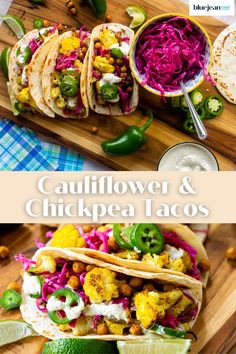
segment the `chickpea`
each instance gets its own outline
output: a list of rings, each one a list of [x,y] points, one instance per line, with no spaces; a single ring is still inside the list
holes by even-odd
[[[70,275],[69,281],[68,279],[67,285],[73,288],[74,289],[78,288],[80,284],[78,277],[77,277],[73,275],[71,277]]]
[[[108,23],[112,22],[112,18],[108,13],[105,18],[105,22],[109,22]]]
[[[132,93],[133,91],[133,87],[129,86],[127,89],[127,92]]]
[[[210,270],[210,262],[206,259],[202,259],[199,263],[199,268],[202,272],[206,272]]]
[[[116,59],[116,63],[119,65],[121,65],[123,63],[122,59],[118,59],[120,58]]]
[[[108,59],[109,60],[111,56],[109,55],[111,54],[107,54],[105,55],[106,59]]]
[[[74,7],[74,3],[71,1],[70,0],[67,4],[67,6],[69,9]]]
[[[83,46],[81,50],[83,54],[86,54],[87,52],[87,47],[85,46]]]
[[[43,20],[43,26],[45,27],[49,27],[49,21],[47,20]]]
[[[78,261],[74,261],[76,262],[73,262],[72,268],[75,273],[81,273],[85,271],[86,267],[86,265],[82,262]]]
[[[95,37],[94,40],[95,44],[97,42],[101,42],[101,39],[99,37]]]
[[[106,326],[105,322],[98,324],[98,327],[97,325],[96,331],[98,335],[105,335],[109,333],[109,331],[107,325]]]
[[[143,290],[154,291],[155,289],[156,288],[152,285],[154,284],[148,283],[147,283],[143,286]]]
[[[94,134],[96,134],[98,132],[98,128],[94,126],[91,128],[91,133]]]
[[[82,227],[84,232],[86,233],[90,232],[93,228],[91,225],[87,224],[86,225],[82,225],[84,226]]]
[[[120,76],[123,80],[126,79],[127,75],[127,73],[121,73]]]
[[[82,52],[82,51],[78,53],[78,58],[82,61],[84,58],[84,54]]]
[[[22,72],[19,68],[17,71],[17,75],[21,75]]]
[[[135,277],[132,277],[129,282],[129,285],[133,288],[141,288],[143,284],[143,280],[139,278]]]
[[[9,257],[9,252],[10,254],[9,248],[5,246],[0,246],[0,259],[5,259]]]
[[[101,43],[100,42],[96,42],[95,44],[95,48],[98,49],[102,48],[101,47]]]
[[[132,324],[132,325],[129,330],[129,332],[133,335],[141,335],[142,333],[142,329],[139,324]]]
[[[236,247],[231,247],[227,249],[226,254],[225,254],[228,259],[231,260],[235,260],[236,258]]]
[[[113,250],[117,250],[119,249],[119,245],[116,243],[114,236],[111,236],[108,241],[108,245],[110,249],[111,248]]]
[[[127,70],[126,66],[122,66],[120,69],[122,73],[128,72],[127,71]]]
[[[15,282],[11,282],[7,287],[7,289],[12,289],[20,293],[21,291],[21,285],[19,283]]]
[[[113,65],[115,62],[114,58],[110,57],[109,60],[109,64]]]
[[[77,10],[74,6],[73,8],[70,8],[70,12],[72,15],[76,15],[77,14]]]
[[[62,31],[64,28],[63,24],[59,24],[58,27],[57,27],[59,31]]]
[[[116,38],[119,39],[121,38],[121,32],[117,32],[115,35]]]
[[[91,265],[87,265],[86,268],[86,272],[88,272],[92,270],[95,266]]]
[[[124,296],[130,297],[132,293],[132,289],[133,290],[129,284],[121,284],[118,289],[120,294]]]
[[[79,238],[77,243],[77,247],[80,248],[86,247],[86,242],[84,238],[82,237],[80,238]]]
[[[68,272],[66,272],[66,278],[69,279],[70,277],[70,273]]]

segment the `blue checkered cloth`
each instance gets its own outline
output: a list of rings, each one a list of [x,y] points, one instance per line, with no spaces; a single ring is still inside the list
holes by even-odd
[[[41,141],[33,131],[29,129],[20,127],[13,122],[3,117],[0,121],[0,171],[81,171],[83,166],[84,158],[79,154],[61,146]]]

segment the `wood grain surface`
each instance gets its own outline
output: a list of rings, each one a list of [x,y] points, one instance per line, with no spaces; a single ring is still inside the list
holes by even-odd
[[[0,114],[5,116],[24,126],[31,128],[50,140],[72,148],[95,160],[103,163],[116,170],[155,170],[158,161],[164,150],[175,143],[195,140],[181,132],[183,119],[178,114],[174,115],[166,110],[159,98],[140,89],[140,106],[155,110],[156,120],[147,132],[148,142],[142,149],[134,155],[116,158],[105,155],[100,148],[100,143],[105,139],[114,137],[122,132],[129,126],[135,124],[142,124],[143,118],[138,110],[129,116],[119,117],[109,117],[99,116],[91,112],[88,119],[83,122],[74,120],[52,119],[36,115],[27,114],[22,117],[14,117],[11,112],[9,100],[6,88],[6,81],[0,73]],[[78,15],[75,19],[69,15],[64,1],[46,0],[44,6],[35,5],[26,0],[14,0],[8,12],[18,16],[23,20],[27,30],[31,30],[33,18],[38,17],[74,26],[84,23],[90,29],[101,22],[94,17],[89,7],[78,7]],[[236,162],[236,126],[234,114],[236,110],[235,106],[225,102],[226,108],[221,117],[206,123],[209,137],[204,143],[215,153],[219,161],[221,170],[233,170]],[[170,12],[187,13],[189,9],[179,0],[156,1],[148,0],[144,1],[135,0],[135,3],[143,6],[148,9],[148,14],[150,18],[158,14]],[[123,9],[130,4],[129,0],[109,0],[108,5],[108,12],[112,17],[113,21],[128,25],[130,20]],[[198,20],[205,26],[213,40],[227,25],[213,18],[207,17],[199,17]],[[0,31],[0,50],[7,45],[13,45],[16,39],[7,26],[3,24]],[[90,133],[92,126],[97,126],[99,130],[96,136]],[[204,88],[210,93],[216,91],[205,82]]]
[[[206,243],[206,248],[211,264],[210,279],[204,295],[201,313],[193,329],[198,338],[192,347],[191,353],[195,354],[199,353],[204,354],[231,354],[236,353],[236,305],[235,301],[236,295],[236,270],[235,265],[226,260],[225,255],[226,249],[231,246],[236,246],[236,225],[224,224],[226,225],[219,225],[209,236]],[[20,281],[20,277],[19,272],[21,268],[20,264],[14,260],[14,255],[24,253],[27,257],[31,257],[36,250],[34,241],[35,237],[39,237],[42,242],[45,242],[44,234],[49,228],[38,224],[32,225],[23,225],[14,230],[0,233],[0,244],[10,247],[10,258],[5,260],[0,260],[0,294],[11,281]],[[0,348],[0,354],[8,354],[12,353],[19,354],[37,354],[41,353],[43,344],[46,340],[41,337],[32,337]],[[20,319],[20,310],[6,311],[0,310],[0,319]]]

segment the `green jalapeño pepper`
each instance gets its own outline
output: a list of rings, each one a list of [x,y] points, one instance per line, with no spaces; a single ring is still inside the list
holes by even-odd
[[[17,64],[22,65],[23,65],[29,62],[32,56],[32,52],[30,48],[31,47],[28,47],[24,48],[23,52],[22,53],[20,48],[18,48],[16,53],[17,55]]]
[[[196,134],[196,130],[193,122],[192,119],[188,119],[188,118],[184,121],[183,125],[183,129],[188,133],[192,134]]]
[[[13,289],[9,289],[4,291],[2,296],[0,299],[0,306],[7,310],[17,308],[21,305],[22,299],[20,294],[14,290]]]
[[[123,227],[118,224],[114,224],[113,227],[113,235],[117,244],[122,248],[129,250],[133,250],[133,248],[131,245],[130,241],[131,233],[133,229],[134,226],[124,227]]]
[[[121,135],[116,138],[102,142],[101,146],[104,152],[110,155],[117,156],[127,155],[134,153],[140,149],[147,141],[147,137],[145,134],[146,129],[152,124],[153,120],[153,116],[152,112],[146,112],[149,117],[148,121],[144,125],[140,127],[135,126],[131,126]]]
[[[101,88],[101,93],[102,97],[106,100],[111,100],[117,97],[118,93],[118,86],[114,84],[104,84]]]
[[[224,105],[222,100],[220,97],[213,95],[207,98],[205,102],[205,108],[208,114],[209,114],[213,117],[215,117],[222,113],[224,109]]]
[[[94,12],[96,16],[97,17],[102,20],[105,16],[107,8],[106,1],[107,0],[87,0],[89,4]]]
[[[119,59],[123,58],[124,55],[122,51],[120,50],[122,49],[116,48],[112,48],[111,53],[110,53],[112,57],[118,58]]]
[[[65,75],[60,82],[59,87],[61,91],[62,95],[66,96],[67,97],[74,97],[77,95],[79,88],[79,81],[74,77],[70,75]]]
[[[161,253],[164,247],[164,238],[161,232],[158,227],[154,224],[136,224],[132,231],[131,236],[131,242],[132,246],[137,248],[142,252],[144,253],[159,254]]]
[[[72,321],[66,317],[67,316],[63,317],[58,314],[58,311],[63,311],[65,308],[65,306],[68,306],[69,308],[73,308],[73,305],[78,305],[81,301],[81,299],[79,295],[73,291],[68,288],[64,288],[57,290],[53,293],[52,294],[50,299],[53,298],[56,300],[60,300],[61,298],[65,298],[65,300],[62,304],[61,309],[56,311],[49,311],[48,314],[49,317],[54,323],[59,324],[67,324]],[[67,305],[63,306],[63,304]]]
[[[30,297],[35,298],[39,298],[41,295],[42,291],[42,287],[43,283],[41,277],[38,275],[34,276],[30,275],[28,275],[34,277],[35,281],[36,291],[34,293],[30,294]]]
[[[202,106],[203,106],[205,100],[203,91],[199,88],[196,89],[190,93],[190,97],[192,101],[192,102],[196,108],[198,108]]]
[[[41,29],[43,26],[43,20],[39,18],[35,18],[33,21],[33,27],[36,29]]]
[[[179,330],[176,330],[169,327],[165,327],[160,325],[156,325],[156,324],[152,326],[150,330],[160,335],[166,335],[179,338],[184,338],[187,333],[187,332]]]

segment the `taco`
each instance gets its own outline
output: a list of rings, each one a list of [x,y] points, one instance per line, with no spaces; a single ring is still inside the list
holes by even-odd
[[[138,86],[133,77],[131,71],[129,64],[129,58],[130,46],[133,39],[134,33],[130,28],[116,23],[98,25],[94,29],[91,36],[91,42],[89,52],[88,77],[88,95],[89,105],[91,109],[98,113],[108,115],[119,115],[128,114],[135,110],[138,104]]]
[[[199,239],[188,227],[181,224],[162,224],[158,225],[152,224],[130,224],[126,225],[118,224],[108,224],[106,225],[93,225],[88,232],[84,232],[82,225],[77,225],[63,226],[53,234],[53,238],[49,242],[49,246],[62,246],[67,247],[74,244],[70,241],[73,234],[76,232],[82,236],[82,241],[76,241],[78,246],[83,248],[74,248],[74,251],[78,250],[89,256],[120,266],[143,271],[169,273],[176,275],[187,277],[191,277],[201,281],[206,286],[209,273],[209,264],[207,254],[203,245]],[[204,262],[205,267],[202,267],[202,262]],[[206,270],[206,263],[208,266]]]
[[[58,31],[52,27],[47,28],[36,29],[28,33],[15,44],[10,54],[9,63],[9,78],[11,90],[15,97],[16,105],[16,109],[19,111],[29,110],[38,111],[48,116],[53,117],[55,116],[54,112],[49,108],[43,98],[42,89],[42,73],[44,64],[49,51],[53,43],[58,36]]]
[[[81,28],[79,31],[69,31],[62,34],[54,44],[50,51],[44,66],[42,81],[44,98],[50,109],[60,116],[66,118],[86,118],[88,115],[88,106],[86,88],[86,80],[88,56],[88,50],[90,38],[90,35]]]
[[[212,64],[211,68],[210,73],[213,79],[216,83],[216,87],[225,98],[231,103],[236,104],[236,64],[235,66],[236,58],[236,24],[234,23],[223,30],[216,39],[213,45],[212,58]]]
[[[36,252],[31,262],[20,255],[25,271],[23,276],[22,299],[21,312],[24,320],[32,325],[36,332],[50,339],[73,337],[113,340],[125,340],[139,338],[144,335],[152,334],[151,329],[154,324],[159,324],[181,330],[191,328],[196,320],[200,310],[202,299],[202,288],[201,283],[191,278],[181,277],[170,274],[141,272],[116,266],[68,249],[52,248],[42,248]]]

